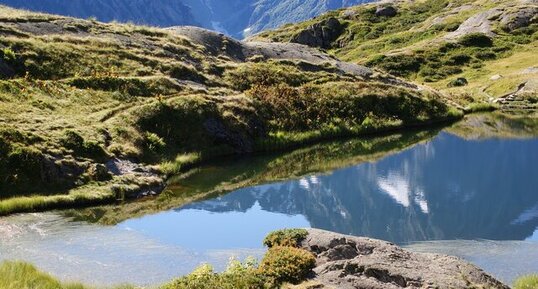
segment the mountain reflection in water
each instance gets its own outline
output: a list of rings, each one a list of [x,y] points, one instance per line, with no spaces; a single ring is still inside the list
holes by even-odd
[[[447,133],[442,133],[433,140],[387,157],[374,163],[365,163],[337,170],[329,174],[304,177],[300,179],[245,188],[212,200],[195,203],[179,208],[177,212],[194,209],[212,212],[246,212],[258,202],[262,210],[289,215],[303,215],[313,227],[349,234],[378,238],[402,244],[415,241],[430,240],[449,240],[458,239],[523,240],[532,236],[538,224],[538,139],[519,140],[509,139],[466,140]]]

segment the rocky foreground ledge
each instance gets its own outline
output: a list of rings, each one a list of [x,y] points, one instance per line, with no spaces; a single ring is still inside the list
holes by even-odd
[[[479,268],[457,257],[438,254],[414,253],[403,249],[393,244],[379,240],[344,235],[316,229],[308,229],[308,235],[299,243],[300,247],[313,253],[316,258],[316,266],[306,288],[369,288],[373,289],[402,288],[510,288]]]

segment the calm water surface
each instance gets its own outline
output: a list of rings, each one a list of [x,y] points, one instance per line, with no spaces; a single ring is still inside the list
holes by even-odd
[[[222,270],[230,258],[261,257],[264,251],[260,242],[269,231],[287,227],[314,227],[348,234],[378,238],[391,241],[417,251],[446,253],[463,257],[508,283],[521,273],[538,272],[538,138],[513,139],[493,138],[470,140],[443,131],[434,137],[400,151],[376,157],[324,173],[312,173],[295,179],[261,184],[238,189],[224,195],[165,211],[125,220],[112,227],[73,221],[60,213],[25,214],[0,219],[0,259],[24,259],[66,280],[79,280],[97,284],[121,283],[126,282],[144,285],[160,283],[190,271],[199,264],[209,262]],[[214,178],[220,170],[214,168],[197,174],[197,183]]]

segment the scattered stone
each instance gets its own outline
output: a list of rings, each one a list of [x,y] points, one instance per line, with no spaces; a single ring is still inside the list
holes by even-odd
[[[375,14],[378,17],[382,16],[387,17],[393,17],[397,15],[397,10],[395,7],[391,6],[384,6],[382,7],[377,7]]]
[[[491,80],[495,81],[500,79],[504,76],[498,74],[496,75],[494,75],[490,77],[490,81]]]
[[[437,254],[415,253],[407,251],[393,244],[379,240],[344,235],[316,229],[308,229],[308,236],[301,243],[301,247],[313,253],[316,257],[315,275],[310,278],[309,283],[316,284],[316,288],[340,288],[344,289],[361,288],[379,289],[394,288],[451,288],[455,289],[474,288],[493,288],[508,289],[508,287],[484,272],[479,268],[456,257]]]
[[[522,71],[521,70],[521,74],[529,74],[538,73],[538,67],[531,67],[527,68]]]

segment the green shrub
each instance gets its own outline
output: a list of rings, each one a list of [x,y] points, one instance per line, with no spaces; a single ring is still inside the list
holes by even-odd
[[[538,275],[536,274],[532,274],[534,275],[530,275],[521,277],[519,277],[514,283],[513,289],[538,289]]]
[[[303,249],[292,247],[276,246],[270,248],[264,257],[259,268],[261,273],[268,278],[272,284],[279,284],[287,282],[296,284],[304,280],[315,266],[316,262],[315,258],[313,254]]]
[[[469,83],[468,82],[465,78],[457,78],[449,82],[448,86],[451,87],[456,87],[465,86]]]
[[[450,57],[447,62],[447,64],[452,65],[462,65],[467,63],[473,58],[467,54],[460,53],[450,56]]]
[[[161,289],[211,289],[215,288],[224,289],[261,289],[266,288],[264,279],[262,275],[260,275],[253,262],[247,261],[244,265],[237,261],[231,261],[226,271],[221,273],[216,273],[210,265],[203,265],[199,267],[190,274],[179,278],[161,287]]]
[[[276,246],[286,246],[297,247],[301,241],[305,239],[308,234],[308,231],[304,229],[283,229],[285,230],[280,230],[272,232],[265,237],[263,244],[269,248]]]
[[[483,33],[470,33],[463,36],[459,39],[458,43],[464,46],[471,47],[489,47],[493,46],[493,42],[491,38]]]
[[[482,60],[489,60],[494,59],[497,57],[496,53],[495,53],[491,51],[479,51],[475,53],[475,57]]]

